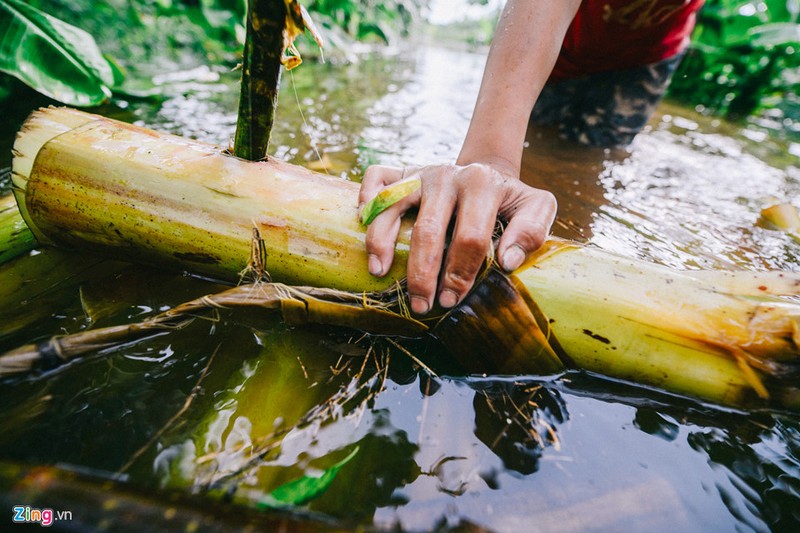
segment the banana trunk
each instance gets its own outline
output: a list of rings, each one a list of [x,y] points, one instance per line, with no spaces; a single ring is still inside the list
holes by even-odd
[[[10,194],[0,196],[0,265],[32,249],[35,244],[35,239],[20,214],[13,196]]]
[[[67,109],[48,109],[35,112],[22,129],[15,146],[13,177],[21,212],[40,242],[104,249],[105,253],[177,267],[196,273],[234,280],[249,263],[254,227],[263,239],[267,269],[276,280],[359,292],[385,289],[403,276],[411,227],[407,219],[401,231],[394,269],[380,281],[367,273],[363,228],[356,219],[357,184],[317,174],[277,161],[251,163],[232,157],[215,147]],[[513,284],[530,293],[535,317],[554,353],[579,368],[729,405],[772,405],[800,409],[800,396],[794,386],[800,343],[800,273],[680,272],[604,252],[595,248],[551,240],[534,259],[514,273]],[[507,356],[486,350],[487,361]],[[473,305],[486,307],[485,298]]]
[[[383,288],[387,283],[370,276],[365,266],[367,259],[364,249],[364,231],[357,220],[356,183],[317,174],[277,160],[250,162],[231,156],[217,147],[64,108],[53,108],[36,111],[23,126],[16,141],[12,175],[20,211],[39,242],[98,249],[124,258],[170,265],[192,272],[234,281],[249,264],[254,228],[258,229],[266,247],[268,272],[277,280],[359,292]],[[406,244],[399,245],[400,258],[388,279],[402,278]],[[406,223],[403,240],[407,244],[411,225]]]

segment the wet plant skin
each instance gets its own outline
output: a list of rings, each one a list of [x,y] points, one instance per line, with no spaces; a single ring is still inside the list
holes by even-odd
[[[284,31],[287,14],[286,3],[282,0],[250,0],[246,26],[247,34],[244,51],[239,111],[233,151],[234,155],[252,161],[266,159],[272,126],[274,122],[283,65],[281,59],[284,49]]]

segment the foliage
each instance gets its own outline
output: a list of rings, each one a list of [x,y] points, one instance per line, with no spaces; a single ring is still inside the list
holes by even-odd
[[[223,61],[233,66],[244,36],[243,23],[247,0],[0,0],[0,70],[16,77],[30,87],[60,102],[78,106],[95,106],[105,101],[114,93],[129,96],[137,93],[136,89],[149,88],[149,77],[157,73],[195,66],[202,63]],[[16,87],[1,77],[0,102],[14,97]],[[129,82],[124,91],[120,84],[126,76]]]
[[[235,64],[235,55],[240,49],[244,39],[244,19],[247,0],[28,0],[47,6],[48,12],[84,29],[95,37],[102,49],[119,60],[128,69],[146,74],[169,71],[175,68],[195,67],[201,63],[227,62]]]
[[[361,40],[376,38],[386,43],[390,42],[396,35],[407,35],[414,20],[418,18],[423,5],[422,0],[391,0],[384,2],[380,2],[373,0],[312,0],[307,3],[307,8],[316,22],[326,30],[341,35],[339,30],[343,30],[346,35],[352,39]],[[334,37],[334,42],[340,41]]]
[[[800,27],[796,22],[800,6],[798,0],[709,0],[700,12],[691,47],[673,79],[669,95],[687,103],[701,106],[707,110],[723,116],[742,117],[772,107],[786,104],[785,94],[797,94],[800,82]],[[786,110],[789,115],[798,115],[797,111]]]
[[[19,0],[3,0],[0,5],[0,70],[20,80],[43,94],[67,104],[78,106],[98,105],[111,97],[111,88],[117,85],[121,78],[117,71],[103,55],[92,37],[84,31],[47,14]]]
[[[238,63],[244,39],[244,21],[248,0],[0,0],[0,70],[17,77],[30,87],[61,102],[77,106],[94,106],[108,99],[113,92],[125,96],[150,88],[149,79],[155,74],[194,67],[203,63],[222,64],[232,67]],[[387,43],[408,32],[422,10],[422,0],[392,0],[384,3],[371,0],[316,0],[304,2],[319,27],[328,47],[346,54],[356,40],[377,40]],[[11,99],[19,88],[0,73],[0,103]],[[76,44],[59,51],[57,46],[40,47],[37,36],[44,33],[52,40]],[[123,77],[127,78],[125,90],[119,86]],[[35,72],[34,78],[23,73]]]

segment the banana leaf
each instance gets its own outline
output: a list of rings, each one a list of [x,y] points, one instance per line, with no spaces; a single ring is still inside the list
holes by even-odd
[[[95,106],[108,100],[119,73],[103,55],[91,35],[84,31],[45,13],[19,0],[1,0],[0,5],[0,71],[15,77],[37,91],[60,102],[80,107]]]

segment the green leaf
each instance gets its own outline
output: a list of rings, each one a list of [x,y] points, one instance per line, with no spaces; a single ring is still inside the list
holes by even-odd
[[[42,94],[66,104],[78,106],[94,106],[106,101],[111,95],[110,87],[115,85],[115,73],[91,36],[84,31],[62,21],[18,0],[0,0],[0,70],[17,78]]]
[[[304,476],[286,483],[277,488],[265,496],[259,503],[258,507],[274,509],[302,505],[319,496],[326,491],[335,478],[339,470],[352,459],[358,452],[360,448],[356,447],[348,456],[325,471],[319,476]]]
[[[387,32],[381,24],[375,24],[363,23],[359,25],[357,39],[362,40],[371,35],[375,36],[386,44],[390,42]]]
[[[211,27],[218,29],[223,28],[231,28],[236,24],[243,24],[246,14],[247,6],[245,1],[241,0],[200,0],[200,4],[202,12]]]
[[[370,225],[379,214],[409,195],[417,191],[421,186],[421,180],[419,175],[412,176],[398,181],[385,187],[374,197],[364,205],[361,214],[362,225],[366,226]]]

